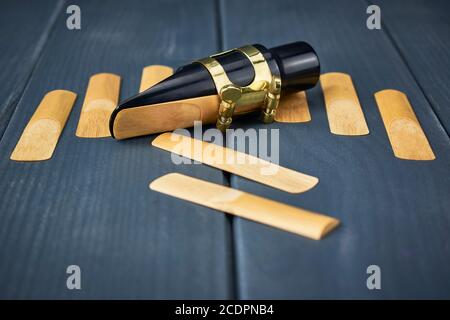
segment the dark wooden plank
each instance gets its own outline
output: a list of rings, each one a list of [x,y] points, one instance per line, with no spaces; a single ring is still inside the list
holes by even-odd
[[[450,67],[450,20],[448,16],[450,11],[450,2],[443,0],[430,1],[418,0],[408,1],[406,6],[404,1],[396,0],[392,1],[378,1],[382,14],[382,22],[385,32],[389,34],[424,93],[428,101],[431,105],[448,133],[450,133],[450,75],[448,71]]]
[[[0,87],[0,139],[3,134],[18,101],[28,81],[30,75],[46,42],[57,15],[62,10],[62,1],[30,1],[22,2],[11,0],[7,0],[1,2],[0,19],[0,82],[2,85]]]
[[[240,298],[450,298],[450,234],[450,197],[450,140],[418,86],[384,31],[366,29],[366,3],[351,1],[272,1],[244,2],[236,0],[222,2],[225,43],[229,48],[249,43],[260,43],[271,46],[304,39],[312,44],[319,54],[324,72],[333,71],[347,72],[352,75],[370,130],[370,135],[358,137],[335,136],[329,132],[321,89],[317,87],[307,92],[313,121],[305,124],[274,124],[267,126],[246,120],[236,121],[235,126],[246,128],[275,128],[280,130],[280,164],[317,176],[321,179],[317,187],[301,195],[290,195],[235,176],[231,177],[231,184],[240,189],[337,217],[343,222],[340,228],[320,242],[306,239],[241,219],[234,219],[238,293]],[[407,94],[437,156],[435,161],[427,162],[405,161],[394,157],[372,93],[385,88],[399,89]],[[368,290],[366,286],[366,268],[373,263],[381,267],[382,290]]]
[[[231,229],[225,215],[150,191],[147,186],[152,179],[171,171],[177,171],[222,184],[222,172],[200,165],[173,165],[169,153],[149,146],[149,136],[120,142],[110,139],[81,139],[74,136],[89,75],[100,72],[112,72],[122,76],[121,96],[126,97],[138,91],[142,67],[151,64],[166,64],[174,67],[218,50],[213,2],[198,0],[186,4],[182,1],[154,1],[138,0],[97,2],[77,1],[82,13],[82,28],[78,31],[67,30],[65,24],[66,14],[58,17],[55,30],[47,45],[1,142],[0,180],[0,297],[5,298],[228,298],[232,296],[231,265],[229,258]],[[50,161],[35,163],[19,163],[10,161],[9,156],[24,127],[45,92],[58,88],[70,89],[80,94],[53,157]],[[66,290],[66,267],[71,264],[80,265],[82,274],[82,288],[79,292]]]

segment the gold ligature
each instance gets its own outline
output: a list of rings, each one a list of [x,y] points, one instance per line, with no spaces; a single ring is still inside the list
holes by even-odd
[[[261,52],[253,46],[249,45],[219,53],[203,59],[196,61],[204,66],[212,76],[220,101],[219,112],[216,126],[219,130],[224,131],[231,125],[233,115],[236,106],[240,104],[262,104],[261,120],[265,123],[269,123],[273,122],[280,99],[281,89],[281,77],[272,73],[266,60]],[[252,82],[246,86],[237,86],[231,82],[221,64],[214,58],[218,56],[232,51],[240,51],[251,63],[255,72],[255,76]]]

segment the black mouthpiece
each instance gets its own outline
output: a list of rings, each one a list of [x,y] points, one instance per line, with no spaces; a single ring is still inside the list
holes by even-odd
[[[276,47],[269,50],[274,56],[277,63],[282,81],[282,87],[298,91],[306,90],[315,86],[319,79],[320,73],[320,65],[318,57],[313,48],[308,44],[304,42],[297,42],[289,44]]]
[[[217,94],[214,82],[208,71],[202,64],[194,62],[180,68],[171,76],[143,92],[121,102],[111,115],[110,124],[111,132],[117,114],[124,109],[173,101]],[[258,44],[253,45],[262,53],[271,70],[272,74],[280,75],[282,87],[282,94],[289,91],[301,91],[314,87],[319,80],[320,72],[320,65],[319,60],[313,48],[305,42],[296,42],[268,49]],[[222,66],[231,82],[239,86],[246,86],[253,81],[255,74],[253,66],[244,54],[239,51],[235,50],[214,57]]]

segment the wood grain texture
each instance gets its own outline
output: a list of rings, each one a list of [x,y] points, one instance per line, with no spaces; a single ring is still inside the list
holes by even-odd
[[[268,199],[217,184],[176,173],[171,173],[156,179],[149,185],[150,189],[201,205],[273,227],[316,240],[320,240],[336,227],[339,225],[339,221],[331,217],[302,209],[290,206]]]
[[[18,106],[1,141],[0,173],[0,268],[1,298],[379,298],[449,298],[449,175],[450,143],[438,118],[430,108],[430,103],[443,123],[448,123],[448,72],[447,14],[449,2],[445,1],[381,1],[383,30],[368,30],[365,24],[367,3],[363,1],[229,1],[220,1],[218,6],[206,1],[191,1],[189,6],[177,0],[151,1],[131,0],[126,2],[109,1],[107,7],[100,2],[76,1],[82,9],[82,31],[69,31],[65,27],[67,1],[61,3],[57,11],[53,1],[2,2],[0,30],[7,37],[1,38],[2,91],[7,112],[0,115],[0,126],[6,127],[13,110]],[[324,72],[341,70],[352,76],[371,131],[371,135],[353,138],[330,135],[321,91],[318,87],[307,92],[312,121],[301,125],[277,123],[267,126],[254,119],[235,119],[235,125],[243,128],[280,129],[280,161],[294,169],[320,173],[321,183],[311,191],[300,195],[292,195],[231,175],[231,186],[297,206],[333,214],[344,223],[320,243],[238,218],[233,219],[234,242],[230,241],[229,219],[208,209],[185,203],[174,203],[174,198],[149,194],[148,181],[175,169],[217,183],[224,182],[221,173],[204,166],[174,166],[165,154],[148,147],[148,137],[116,142],[111,139],[75,139],[76,118],[68,121],[52,160],[36,164],[9,161],[9,156],[41,97],[50,90],[61,87],[83,93],[90,75],[106,70],[123,75],[122,96],[132,96],[139,86],[142,65],[156,64],[177,66],[214,52],[258,41],[268,47],[305,39],[317,50]],[[407,95],[437,157],[434,162],[399,161],[394,158],[373,95],[375,91],[395,87]],[[66,269],[69,264],[79,264],[82,270],[82,291],[66,290]],[[366,267],[371,264],[378,264],[382,271],[382,290],[366,290]],[[80,112],[82,100],[78,98],[74,112]],[[214,18],[221,14],[221,24]]]
[[[308,191],[312,188],[319,182],[318,178],[280,166],[256,157],[211,143],[172,133],[163,133],[157,137],[152,141],[152,145],[159,148],[205,164],[246,178],[290,193],[299,193]]]
[[[408,100],[407,96],[402,92],[395,90],[382,90],[374,94],[384,124],[393,150],[395,156],[401,159],[414,160],[434,160],[435,156],[423,131],[416,117],[413,109]]]
[[[173,69],[170,67],[162,65],[153,65],[145,67],[142,71],[142,73],[140,85],[139,92],[142,92],[149,88],[165,79],[173,74]]]
[[[11,160],[20,161],[36,161],[47,160],[51,158],[55,149],[60,136],[65,126],[67,120],[71,111],[77,95],[75,93],[65,90],[55,90],[46,94],[40,103],[24,130],[17,144],[10,157]]]
[[[328,121],[332,133],[340,135],[347,135],[352,136],[369,134],[369,130],[355,89],[350,75],[343,73],[331,72],[320,75],[320,83],[324,97]]]
[[[120,83],[121,79],[118,75],[107,73],[99,73],[90,77],[76,132],[76,136],[83,138],[94,138],[107,137],[111,136],[109,128],[109,120],[112,112],[116,107],[118,103],[120,91]]]
[[[276,112],[275,121],[279,122],[294,123],[299,123],[312,121],[311,120],[308,103],[305,91],[298,92],[289,94],[282,97]]]
[[[9,161],[9,157],[24,127],[35,110],[37,101],[48,91],[60,87],[76,92],[84,92],[89,76],[105,71],[123,76],[121,94],[125,97],[135,94],[139,85],[142,66],[153,64],[179,65],[218,50],[214,5],[208,1],[191,1],[189,6],[175,0],[153,1],[138,0],[98,2],[81,0],[76,3],[82,9],[82,30],[72,31],[65,28],[67,15],[63,13],[59,15],[51,35],[0,144],[0,171],[2,175],[0,182],[0,298],[57,298],[61,299],[114,298],[233,298],[232,265],[229,259],[231,245],[229,220],[223,215],[212,214],[212,210],[185,203],[173,203],[173,198],[149,193],[147,182],[165,173],[175,170],[217,183],[223,183],[222,172],[203,166],[174,166],[167,154],[148,146],[148,137],[119,142],[112,139],[79,139],[74,134],[79,119],[71,117],[67,123],[52,159],[38,164]],[[79,265],[82,273],[82,290],[66,290],[66,267],[73,264]],[[77,99],[73,110],[74,114],[80,113],[83,99]]]
[[[323,73],[338,70],[351,75],[370,130],[370,135],[353,137],[330,135],[323,97],[320,86],[307,91],[312,121],[302,125],[275,123],[267,127],[254,121],[236,119],[235,126],[245,128],[275,128],[280,130],[280,162],[292,169],[315,173],[320,177],[320,182],[314,189],[300,195],[293,196],[232,175],[231,187],[250,192],[295,206],[332,214],[342,222],[341,226],[320,242],[313,242],[268,228],[264,229],[241,218],[233,218],[233,229],[235,233],[238,292],[238,297],[251,299],[262,298],[364,298],[368,299],[395,298],[450,298],[450,235],[450,197],[450,140],[435,116],[428,102],[384,30],[368,30],[365,23],[367,3],[362,1],[270,1],[246,2],[234,0],[223,2],[224,48],[232,48],[247,43],[260,43],[269,47],[300,40],[308,41],[318,53]],[[435,161],[400,161],[394,157],[373,94],[380,90],[393,87],[405,93],[414,107],[415,113],[437,156]],[[373,264],[380,266],[382,274],[382,290],[367,290],[367,267]],[[408,20],[399,8],[398,25]],[[444,37],[439,37],[427,43],[439,42],[435,48],[438,52]],[[431,7],[419,7],[407,11],[433,11]],[[422,75],[432,78],[434,74],[423,70]],[[410,3],[399,3],[399,7],[410,8]],[[389,14],[382,7],[382,21]],[[413,32],[410,37],[420,44]],[[444,20],[437,20],[437,24],[445,24]]]
[[[450,26],[450,20],[447,13],[450,12],[450,2],[446,0],[436,0],[431,3],[425,0],[410,0],[406,6],[404,1],[398,0],[382,0],[375,2],[383,9],[383,16],[382,20],[384,32],[388,34],[404,60],[436,114],[438,118],[433,121],[450,135],[450,92],[449,88],[450,73],[446,71],[450,69],[450,42],[448,41]]]
[[[18,102],[26,86],[34,68],[43,49],[56,19],[57,14],[63,13],[62,1],[45,0],[20,2],[13,0],[5,0],[1,2],[0,19],[0,30],[1,34],[0,39],[0,81],[1,84],[0,89],[0,138],[2,137]]]

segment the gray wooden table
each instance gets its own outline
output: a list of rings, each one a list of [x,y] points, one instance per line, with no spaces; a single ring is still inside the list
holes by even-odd
[[[378,1],[382,15],[382,30],[369,30],[366,26],[368,1],[270,1],[145,0],[109,1],[25,1],[5,0],[0,3],[0,175],[0,298],[370,298],[450,298],[450,41],[449,1]],[[307,91],[312,122],[300,124],[271,124],[268,128],[280,128],[280,164],[320,177],[317,188],[300,195],[291,195],[203,165],[174,166],[166,152],[149,146],[149,136],[119,142],[109,138],[92,140],[74,137],[89,76],[100,71],[122,75],[121,98],[137,93],[142,67],[152,64],[165,64],[174,67],[222,50],[246,44],[260,43],[268,47],[304,39],[318,51],[323,72],[339,71],[351,74],[367,119],[371,135],[358,137],[333,136],[329,131],[320,87]],[[321,241],[314,241],[152,192],[148,188],[149,181],[170,171],[177,171],[337,217],[343,222],[340,228]],[[10,161],[9,157],[22,131],[43,95],[52,89],[69,89],[79,95],[52,159],[46,162],[22,163]],[[436,161],[403,161],[394,157],[373,96],[374,92],[386,88],[398,89],[407,94],[437,156]],[[66,289],[66,267],[74,264],[81,267],[82,290]],[[382,290],[368,290],[366,267],[373,264],[378,265],[382,273]],[[66,9],[71,3],[81,7],[81,30],[68,30]],[[267,128],[251,117],[236,121],[236,128]]]

